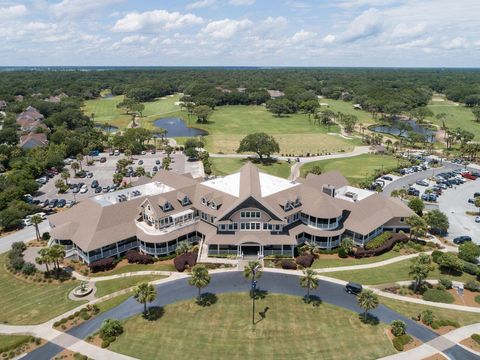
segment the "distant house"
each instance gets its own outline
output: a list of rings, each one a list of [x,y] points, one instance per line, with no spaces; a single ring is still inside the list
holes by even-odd
[[[376,153],[381,154],[385,154],[386,152],[386,148],[382,145],[376,145],[375,148],[374,147]]]
[[[44,101],[52,103],[60,103],[62,99],[61,98],[60,96],[50,96],[49,98],[45,98]]]
[[[267,91],[272,99],[281,97],[285,95],[284,93],[278,90],[267,90]]]
[[[41,127],[46,129],[47,127],[43,123],[44,117],[35,107],[29,106],[26,110],[17,116],[16,121],[22,131],[26,131],[30,132],[34,131],[38,128]]]
[[[223,93],[231,93],[231,90],[226,88],[220,87],[222,86],[217,86],[216,89],[217,90],[221,91]]]
[[[362,108],[361,104],[354,104],[353,107],[355,110],[362,110]]]
[[[22,148],[23,149],[33,149],[33,148],[46,146],[48,143],[47,137],[45,133],[34,133],[32,132],[21,136],[20,139],[18,146]]]
[[[7,107],[7,102],[3,100],[0,100],[0,111],[5,111]]]
[[[24,99],[25,98],[21,95],[17,95],[14,97],[15,101],[20,102],[22,102]]]
[[[237,91],[241,93],[243,93],[247,90],[246,89],[245,87],[241,87],[237,88]]]

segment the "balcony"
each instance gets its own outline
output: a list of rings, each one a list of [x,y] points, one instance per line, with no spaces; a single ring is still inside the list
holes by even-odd
[[[136,220],[135,222],[138,228],[142,230],[145,234],[154,236],[157,235],[164,235],[172,232],[173,231],[178,230],[196,223],[200,220],[196,219],[190,219],[192,220],[178,222],[166,227],[160,228],[162,229],[157,229],[153,226],[149,226],[146,222]]]

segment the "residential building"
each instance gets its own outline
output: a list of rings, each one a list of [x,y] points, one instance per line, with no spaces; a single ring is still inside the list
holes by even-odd
[[[47,135],[44,133],[37,133],[31,132],[21,136],[20,137],[18,146],[24,149],[31,149],[37,147],[42,147],[48,145]]]
[[[3,100],[0,100],[0,111],[5,111],[7,107],[7,102]]]
[[[31,132],[35,131],[39,127],[47,129],[47,125],[43,124],[44,117],[35,107],[29,106],[25,111],[16,116],[16,122],[19,126],[21,131],[27,132]]]
[[[52,228],[51,235],[55,242],[65,245],[69,253],[74,253],[87,264],[106,257],[121,256],[132,248],[157,257],[171,254],[181,240],[201,244],[201,249],[211,255],[228,254],[240,257],[248,256],[259,257],[270,255],[293,256],[295,248],[308,240],[314,242],[324,250],[338,247],[342,238],[351,237],[359,247],[384,231],[410,231],[405,219],[414,213],[398,199],[388,198],[378,193],[350,186],[347,180],[337,171],[316,175],[310,174],[304,179],[294,182],[261,172],[251,163],[247,163],[235,174],[204,181],[162,170],[149,182],[115,192],[96,196],[81,202],[71,209],[52,215],[49,219]]]

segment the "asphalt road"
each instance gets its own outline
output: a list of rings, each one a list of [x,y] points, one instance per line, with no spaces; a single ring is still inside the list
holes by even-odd
[[[36,238],[35,230],[35,226],[30,226],[23,229],[2,237],[0,239],[0,254],[9,251],[11,248],[12,243],[17,242],[27,242]],[[50,226],[47,220],[44,220],[39,226],[40,233],[42,233],[50,230]]]
[[[143,311],[143,306],[136,302],[132,297],[122,304],[68,331],[69,334],[81,339],[98,330],[104,320],[109,318],[126,319]],[[298,276],[277,273],[265,272],[258,281],[257,287],[270,293],[277,293],[298,296],[305,296],[305,289],[300,288]],[[318,296],[323,301],[359,313],[363,313],[362,309],[358,307],[356,297],[345,292],[344,287],[340,285],[324,281],[320,281],[317,289],[311,291],[312,295]],[[164,306],[171,303],[192,298],[197,295],[197,290],[188,284],[187,279],[182,279],[162,284],[157,286],[157,299],[149,306]],[[384,306],[380,306],[369,313],[374,316],[380,321],[388,324],[397,319],[403,320],[407,325],[407,332],[425,343],[438,337],[436,333],[424,326]],[[227,272],[213,275],[211,283],[204,291],[217,294],[232,292],[247,292],[250,288],[250,281],[244,278],[242,272]],[[48,343],[27,355],[22,359],[29,360],[45,360],[50,359],[61,351],[56,344]],[[479,359],[479,357],[457,345],[453,345],[444,352],[454,359]]]

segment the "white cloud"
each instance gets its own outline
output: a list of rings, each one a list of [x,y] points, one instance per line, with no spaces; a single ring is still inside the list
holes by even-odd
[[[380,32],[383,27],[382,15],[380,11],[376,9],[372,8],[362,13],[358,16],[347,26],[347,30],[339,36],[340,40],[344,42],[353,42],[365,38],[369,37],[376,34]]]
[[[427,26],[423,23],[418,24],[414,26],[410,26],[406,24],[402,23],[397,25],[396,25],[391,34],[391,37],[395,39],[399,39],[414,38],[419,36],[425,33],[426,27]]]
[[[246,19],[242,20],[234,20],[227,18],[225,19],[208,23],[206,27],[201,30],[202,34],[210,36],[217,39],[228,39],[235,35],[238,32],[250,28],[253,24],[250,20]]]
[[[297,43],[314,38],[316,35],[316,33],[312,32],[306,31],[302,29],[302,30],[296,33],[291,37],[290,41],[293,43]]]
[[[110,5],[121,2],[122,0],[63,0],[59,2],[51,5],[50,4],[50,9],[53,14],[59,17],[70,16],[78,16],[78,15],[91,13],[95,10]]]
[[[198,9],[212,6],[216,4],[216,0],[201,0],[197,1],[187,4],[187,9]]]
[[[467,48],[469,44],[467,40],[463,37],[456,37],[456,38],[443,42],[442,46],[444,49],[451,50],[459,49],[463,48]]]
[[[124,37],[119,41],[112,44],[111,49],[115,50],[125,46],[136,45],[144,43],[147,39],[147,37],[140,35],[131,35],[133,36],[128,36]]]
[[[0,8],[0,19],[10,19],[19,17],[25,15],[27,12],[27,8],[23,5],[15,5],[11,6],[5,7]]]
[[[202,18],[192,14],[182,14],[178,12],[169,12],[165,10],[154,10],[141,13],[135,12],[130,13],[117,21],[112,30],[116,32],[132,32],[146,29],[153,31],[159,26],[165,29],[169,29],[180,28],[186,26],[202,24],[203,20]]]
[[[229,2],[231,5],[238,6],[252,5],[254,4],[256,0],[230,0]]]
[[[322,40],[323,42],[327,44],[331,44],[335,42],[336,38],[336,36],[331,34],[329,34],[325,36]]]

